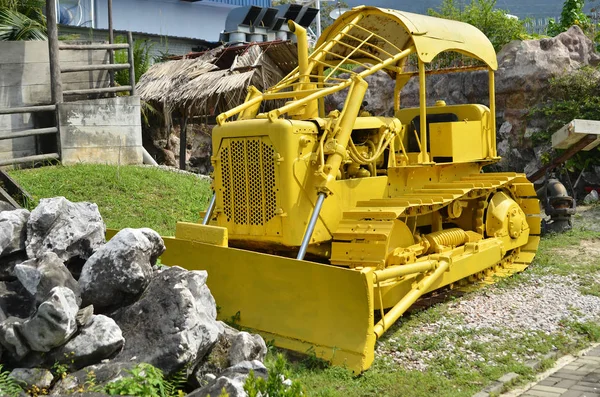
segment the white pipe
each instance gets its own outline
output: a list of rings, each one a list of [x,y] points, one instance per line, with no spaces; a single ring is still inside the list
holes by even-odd
[[[316,31],[317,41],[321,34],[321,0],[316,0],[315,3],[315,8],[319,9],[316,17]]]
[[[150,165],[157,166],[158,164],[151,156],[148,152],[144,147],[142,147],[143,161],[144,164],[148,164]]]

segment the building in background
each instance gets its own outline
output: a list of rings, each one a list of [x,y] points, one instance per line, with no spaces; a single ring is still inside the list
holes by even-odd
[[[189,52],[205,49],[210,42],[217,42],[224,27],[227,16],[234,7],[250,6],[271,7],[271,0],[113,0],[113,30],[118,31],[133,31],[136,39],[148,39],[154,43],[153,50],[155,54],[167,54],[181,55]],[[96,39],[107,37],[108,19],[107,0],[57,0],[57,15],[61,34],[77,35],[84,39]]]

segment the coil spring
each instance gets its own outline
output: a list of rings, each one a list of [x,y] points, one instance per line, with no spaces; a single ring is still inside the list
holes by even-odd
[[[457,228],[452,228],[431,233],[424,236],[428,241],[430,245],[429,251],[438,252],[442,246],[451,246],[453,247],[461,245],[468,241],[468,237],[464,230]]]

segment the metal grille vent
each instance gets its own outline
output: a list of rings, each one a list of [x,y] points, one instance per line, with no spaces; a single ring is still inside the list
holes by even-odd
[[[275,216],[277,207],[277,192],[275,178],[275,165],[274,156],[275,152],[272,146],[265,143],[259,138],[248,138],[244,139],[229,139],[229,145],[225,145],[221,151],[222,176],[224,212],[228,222],[232,220],[235,224],[244,225],[263,225]]]
[[[265,209],[265,221],[268,221],[275,216],[277,207],[276,198],[275,168],[275,163],[274,158],[275,152],[272,147],[262,142],[262,158],[263,164],[270,164],[270,166],[263,168],[264,174],[264,181]]]
[[[230,193],[231,189],[230,176],[229,153],[229,148],[223,148],[221,152],[222,177],[223,193],[223,198],[224,210],[228,223],[232,218],[231,195]]]

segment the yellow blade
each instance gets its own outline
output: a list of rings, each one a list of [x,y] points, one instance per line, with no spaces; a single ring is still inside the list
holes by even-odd
[[[372,274],[303,261],[248,251],[211,245],[163,236],[167,249],[161,258],[162,264],[181,267],[191,270],[206,270],[208,274],[208,285],[219,307],[219,319],[227,320],[239,313],[239,325],[260,333],[267,341],[273,340],[276,346],[304,353],[311,353],[358,373],[368,368],[373,360],[375,339]]]

